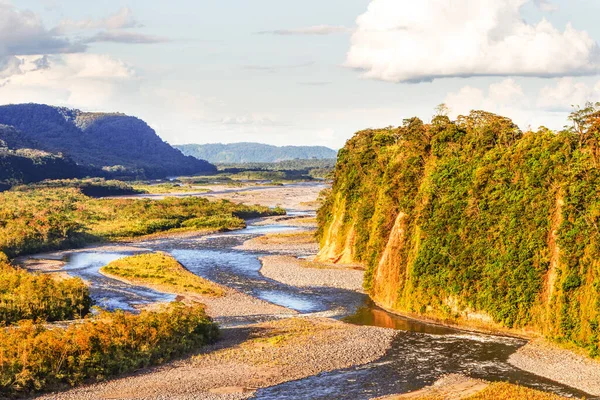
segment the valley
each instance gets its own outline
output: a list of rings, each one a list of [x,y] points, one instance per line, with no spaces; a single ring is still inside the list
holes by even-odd
[[[315,209],[307,206],[308,196],[314,201],[324,186],[320,184],[301,185],[304,196],[292,197],[296,186],[273,188],[255,188],[250,192],[269,206],[281,205],[281,199],[287,199],[287,216],[268,217],[249,221],[247,228],[223,233],[174,233],[127,242],[37,255],[20,260],[30,268],[47,273],[67,273],[88,282],[92,299],[104,308],[129,310],[154,309],[157,304],[174,300],[205,303],[209,315],[221,326],[221,340],[197,353],[161,367],[139,371],[130,376],[39,398],[45,399],[124,398],[155,399],[167,398],[190,399],[260,399],[333,398],[366,399],[418,390],[449,374],[459,374],[491,381],[510,382],[561,395],[588,396],[584,390],[575,389],[520,369],[509,362],[509,358],[526,344],[526,340],[468,332],[394,315],[374,305],[363,292],[361,285],[348,286],[352,276],[363,272],[355,267],[340,267],[308,261],[318,252],[314,245],[306,246],[298,236],[315,229]],[[157,251],[171,255],[188,270],[220,287],[226,294],[221,297],[191,295],[174,291],[163,292],[108,278],[100,273],[100,267],[135,254],[148,254]],[[600,386],[600,382],[587,381],[590,394]],[[217,194],[221,198],[240,195],[233,191]]]

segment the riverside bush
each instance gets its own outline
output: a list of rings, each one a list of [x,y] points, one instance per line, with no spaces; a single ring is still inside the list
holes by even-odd
[[[246,226],[239,218],[250,218],[285,214],[284,210],[258,206],[249,206],[237,204],[224,200],[212,202],[206,199],[197,197],[183,198],[168,198],[164,200],[134,199],[95,199],[84,195],[78,188],[53,188],[12,191],[0,193],[0,250],[11,257],[43,251],[79,246],[86,243],[128,238],[177,229],[201,229],[216,230],[240,228]]]
[[[51,321],[59,321],[77,318],[85,316],[90,310],[91,302],[88,289],[82,280],[76,278],[60,280],[55,280],[46,275],[32,274],[8,264],[8,260],[4,254],[0,252],[0,324],[11,324],[25,319]]]
[[[159,312],[142,311],[138,316],[124,312],[102,313],[95,317],[65,327],[54,327],[50,328],[27,321],[14,328],[0,329],[0,394],[12,396],[65,388],[87,382],[99,381],[145,367],[162,364],[179,356],[197,351],[202,345],[213,342],[218,336],[218,328],[206,315],[202,306],[188,307],[178,303],[174,303]]]

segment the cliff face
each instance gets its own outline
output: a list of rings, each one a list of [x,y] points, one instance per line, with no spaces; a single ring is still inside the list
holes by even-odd
[[[359,132],[339,154],[333,187],[319,213],[320,259],[333,262],[357,262],[366,265],[365,287],[376,302],[392,310],[481,327],[533,330],[555,339],[575,343],[598,356],[600,309],[600,201],[597,193],[600,183],[599,157],[600,119],[596,114],[587,116],[586,130],[554,133],[544,129],[523,134],[510,120],[483,112],[475,112],[452,123],[447,117],[438,117],[428,126],[417,119],[407,120],[401,128]]]
[[[35,104],[0,106],[0,124],[12,126],[22,132],[22,139],[35,144],[35,149],[53,153],[61,153],[75,160],[78,164],[97,169],[124,175],[145,176],[151,178],[178,175],[215,172],[216,168],[207,162],[186,156],[166,143],[142,120],[121,114],[87,113],[81,111]]]

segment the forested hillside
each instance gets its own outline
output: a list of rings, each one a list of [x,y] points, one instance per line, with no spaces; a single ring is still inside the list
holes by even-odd
[[[117,176],[137,176],[150,178],[201,173],[213,173],[216,169],[211,164],[191,157],[187,157],[160,139],[156,132],[140,119],[120,114],[86,113],[80,111],[35,104],[0,106],[0,123],[15,128],[8,131],[4,140],[9,147],[24,148],[32,148],[55,154],[60,153],[92,171],[100,171],[94,175]]]
[[[48,153],[44,151],[34,150],[35,144],[24,137],[22,133],[11,127],[0,125],[0,189],[9,187],[14,184],[35,182],[48,179],[77,178],[85,172],[71,160],[61,155]]]
[[[175,146],[185,154],[199,159],[203,159],[213,163],[270,163],[298,159],[333,159],[338,155],[336,151],[326,147],[320,146],[288,146],[280,147],[257,143],[234,143],[232,144],[208,144],[202,145],[194,144]]]
[[[523,132],[509,119],[479,111],[453,121],[440,114],[429,125],[414,117],[396,129],[368,130],[357,133],[340,152],[333,187],[319,213],[320,259],[337,262],[361,262],[367,266],[365,287],[379,305],[401,312],[482,327],[534,330],[556,340],[577,344],[598,357],[600,342],[600,177],[600,109],[592,106],[572,114],[573,127],[558,133],[542,128],[535,132]]]

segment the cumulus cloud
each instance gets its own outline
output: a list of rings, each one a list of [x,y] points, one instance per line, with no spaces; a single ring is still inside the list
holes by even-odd
[[[257,32],[260,34],[287,35],[327,35],[341,33],[348,33],[352,31],[351,29],[343,26],[319,25],[315,26],[291,29],[286,29],[267,31]]]
[[[63,105],[86,108],[100,108],[120,97],[129,84],[136,81],[136,73],[130,66],[120,61],[105,55],[80,53],[46,57],[30,56],[19,57],[19,73],[0,79],[0,101],[4,104],[13,103],[34,102]]]
[[[497,83],[491,84],[486,91],[476,87],[468,86],[463,87],[457,92],[448,94],[445,101],[454,116],[463,114],[467,114],[474,109],[479,109],[501,114],[512,115],[514,108],[525,108],[529,107],[529,101],[522,88],[515,80],[509,78]]]
[[[358,28],[353,35],[345,66],[364,70],[364,77],[395,82],[410,82],[427,81],[445,77],[497,76],[525,76],[552,77],[590,75],[600,72],[600,48],[587,32],[575,30],[570,24],[561,32],[545,19],[535,25],[526,23],[520,15],[520,8],[531,0],[419,0],[372,0],[366,12],[357,19]],[[541,1],[542,6],[548,2]]]
[[[587,102],[600,100],[600,81],[593,86],[583,82],[578,82],[571,78],[562,78],[553,85],[548,85],[542,88],[538,97],[537,106],[544,110],[558,112],[568,112],[572,110],[574,106],[583,106]]]
[[[134,17],[131,9],[124,7],[117,12],[105,18],[95,20],[91,18],[77,21],[69,19],[62,20],[57,27],[52,30],[58,34],[64,34],[68,32],[75,31],[106,29],[119,29],[136,28],[142,26]]]
[[[156,36],[124,31],[104,31],[99,33],[87,40],[88,43],[97,42],[112,42],[116,43],[139,44],[148,44],[161,43],[169,41],[168,39]]]
[[[553,80],[537,91],[525,93],[522,87],[513,79],[507,79],[490,85],[484,89],[470,86],[466,86],[455,92],[448,94],[445,101],[451,112],[451,117],[467,114],[474,109],[487,111],[510,117],[523,129],[544,125],[552,129],[561,129],[567,122],[567,117],[574,107],[581,106],[590,101],[598,101],[600,97],[600,82],[585,82],[569,77]]]

